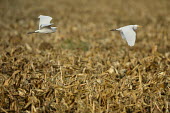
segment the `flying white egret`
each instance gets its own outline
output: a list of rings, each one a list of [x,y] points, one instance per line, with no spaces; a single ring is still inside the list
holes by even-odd
[[[130,25],[122,27],[121,27],[117,29],[113,29],[109,31],[120,31],[120,33],[122,37],[122,38],[126,40],[129,46],[134,46],[136,38],[136,34],[135,29],[136,31],[138,27],[142,27],[143,26],[135,25]]]
[[[52,20],[52,17],[48,16],[40,15],[38,18],[40,19],[39,24],[39,29],[35,31],[31,32],[28,32],[28,34],[37,33],[52,33],[56,31],[57,27],[50,27],[54,24],[49,22]]]

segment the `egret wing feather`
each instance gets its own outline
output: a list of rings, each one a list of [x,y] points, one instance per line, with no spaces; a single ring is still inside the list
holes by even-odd
[[[134,46],[136,38],[136,33],[133,29],[129,28],[124,28],[123,30],[122,28],[122,32],[121,36],[123,33],[123,36],[126,40],[129,46]]]
[[[41,15],[37,18],[40,18],[39,27],[40,30],[41,28],[41,26],[44,25],[51,25],[50,22],[52,19],[53,18],[49,16],[45,16]]]
[[[120,32],[122,39],[126,39],[122,31],[120,31]]]

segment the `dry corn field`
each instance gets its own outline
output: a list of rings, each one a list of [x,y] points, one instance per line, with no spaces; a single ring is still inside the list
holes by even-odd
[[[5,113],[170,113],[170,39],[169,35],[170,31],[170,0],[45,0],[0,0],[0,112]],[[119,32],[111,32],[110,29],[118,28],[127,25],[132,25],[135,24],[141,25],[144,27],[137,30],[137,38],[135,46],[129,47],[125,41],[121,37]],[[53,17],[52,23],[59,28],[55,33],[49,34],[34,34],[28,35],[27,32],[38,29],[39,15],[45,15]]]

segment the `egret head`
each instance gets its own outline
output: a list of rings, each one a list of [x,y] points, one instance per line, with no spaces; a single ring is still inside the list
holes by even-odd
[[[136,28],[142,27],[144,26],[137,25],[133,25],[133,29],[136,30],[138,29]]]

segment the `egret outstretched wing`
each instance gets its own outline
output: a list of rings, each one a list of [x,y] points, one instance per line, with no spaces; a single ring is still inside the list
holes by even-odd
[[[39,27],[40,30],[42,26],[48,26],[53,25],[49,22],[52,20],[52,17],[48,16],[41,15],[37,18],[40,18]]]
[[[122,29],[122,30],[121,34],[123,38],[125,38],[129,46],[134,46],[136,38],[136,34],[134,30],[130,28],[126,28]]]

